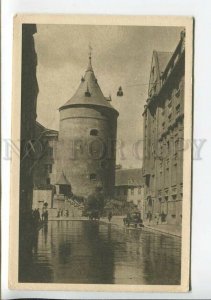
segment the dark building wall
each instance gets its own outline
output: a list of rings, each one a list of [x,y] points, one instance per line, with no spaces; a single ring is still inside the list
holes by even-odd
[[[36,32],[36,25],[32,24],[22,25],[22,63],[21,86],[21,131],[20,136],[21,140],[20,147],[20,183],[19,206],[19,281],[23,273],[24,267],[27,266],[30,259],[32,238],[32,224],[31,215],[33,192],[33,170],[34,160],[32,148],[35,138],[36,111],[38,87],[36,76],[37,57],[34,46],[34,40],[33,36]]]
[[[22,57],[21,92],[21,137],[20,170],[20,217],[31,210],[32,204],[33,178],[33,160],[31,154],[29,141],[33,141],[35,138],[36,110],[37,101],[38,87],[36,76],[37,57],[34,46],[34,40],[33,36],[36,31],[36,25],[32,24],[26,24],[22,26]]]
[[[155,88],[153,92],[149,87],[149,98],[147,101],[143,115],[144,121],[144,159],[143,166],[145,182],[144,195],[144,202],[145,218],[150,220],[155,223],[162,222],[166,222],[170,224],[181,224],[182,218],[183,177],[183,144],[184,126],[183,122],[184,118],[184,85],[185,65],[184,32],[182,32],[180,41],[175,51],[171,57],[159,79],[159,89]],[[161,222],[161,213],[163,217]]]
[[[87,196],[95,191],[97,186],[102,186],[104,193],[108,196],[113,194],[115,175],[115,148],[117,121],[117,117],[112,110],[98,106],[98,107],[89,105],[88,107],[84,106],[66,108],[60,111],[60,124],[58,150],[59,159],[58,168],[58,174],[63,171],[71,185],[73,193],[80,196]]]

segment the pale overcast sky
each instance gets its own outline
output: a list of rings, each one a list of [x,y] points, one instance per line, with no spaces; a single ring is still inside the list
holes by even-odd
[[[104,96],[112,95],[112,104],[119,112],[117,138],[125,144],[122,149],[123,157],[118,150],[117,157],[117,164],[121,164],[124,168],[138,167],[142,166],[142,155],[141,142],[139,149],[140,159],[136,158],[132,150],[134,143],[142,139],[142,132],[143,122],[142,117],[143,107],[147,98],[147,94],[152,54],[153,50],[173,52],[178,44],[182,28],[178,27],[148,27],[126,26],[98,26],[76,25],[37,25],[37,32],[35,35],[35,45],[38,59],[37,76],[39,87],[39,93],[37,101],[37,112],[38,116],[37,120],[43,125],[49,128],[59,130],[59,113],[58,108],[70,99],[78,87],[80,83],[81,76],[84,75],[88,62],[88,47],[90,43],[93,49],[92,60],[93,68]],[[124,97],[116,97],[117,90],[120,85],[123,87]]]

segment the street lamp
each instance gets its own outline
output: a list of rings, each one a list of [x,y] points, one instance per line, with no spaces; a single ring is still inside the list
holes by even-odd
[[[148,83],[134,83],[136,84],[131,84],[125,86],[127,87],[142,86],[147,86],[150,84]],[[117,92],[117,96],[120,97],[124,96],[123,90],[121,86],[120,85]]]
[[[123,95],[123,91],[121,86],[120,86],[117,92],[117,96],[120,97],[124,96]]]

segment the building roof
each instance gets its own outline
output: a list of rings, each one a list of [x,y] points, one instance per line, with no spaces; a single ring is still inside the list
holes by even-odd
[[[39,133],[43,133],[42,134],[44,133],[46,135],[51,134],[58,135],[58,131],[51,129],[47,128],[42,125],[37,121],[36,122],[36,129],[38,129]]]
[[[85,105],[99,106],[111,109],[118,114],[118,113],[106,99],[103,94],[98,83],[93,70],[91,62],[91,56],[89,56],[89,61],[87,69],[84,76],[81,78],[81,82],[77,90],[70,100],[69,100],[63,105],[58,109],[61,110],[72,106]]]
[[[69,185],[70,186],[71,185],[69,181],[67,179],[63,171],[59,179],[56,183],[56,185]]]
[[[145,113],[150,104],[154,102],[157,97],[153,97],[158,95],[164,88],[167,84],[165,83],[173,76],[170,76],[174,70],[180,70],[180,72],[184,72],[184,64],[185,42],[185,30],[183,30],[180,35],[180,40],[174,52],[160,52],[155,50],[153,51],[149,83],[147,104],[144,107],[144,113]],[[178,67],[179,62],[183,62],[183,67],[182,65]]]
[[[158,94],[161,87],[161,78],[165,70],[168,63],[172,56],[172,52],[161,52],[154,50],[153,52],[151,66],[150,76],[148,92],[149,98],[151,98],[153,94]]]
[[[158,64],[160,75],[161,76],[165,69],[169,61],[173,54],[173,52],[161,52],[155,51],[157,54]]]
[[[120,169],[115,171],[115,186],[142,186],[143,184],[143,178],[142,169]]]

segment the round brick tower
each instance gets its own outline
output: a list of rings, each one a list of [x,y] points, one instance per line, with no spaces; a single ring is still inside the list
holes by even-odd
[[[58,178],[63,171],[71,185],[72,191],[75,195],[86,197],[94,192],[97,187],[101,187],[106,197],[112,196],[114,188],[115,175],[116,145],[116,137],[118,112],[110,105],[111,98],[105,98],[99,86],[92,67],[90,54],[87,69],[76,92],[70,100],[60,107],[60,124],[58,146]]]

